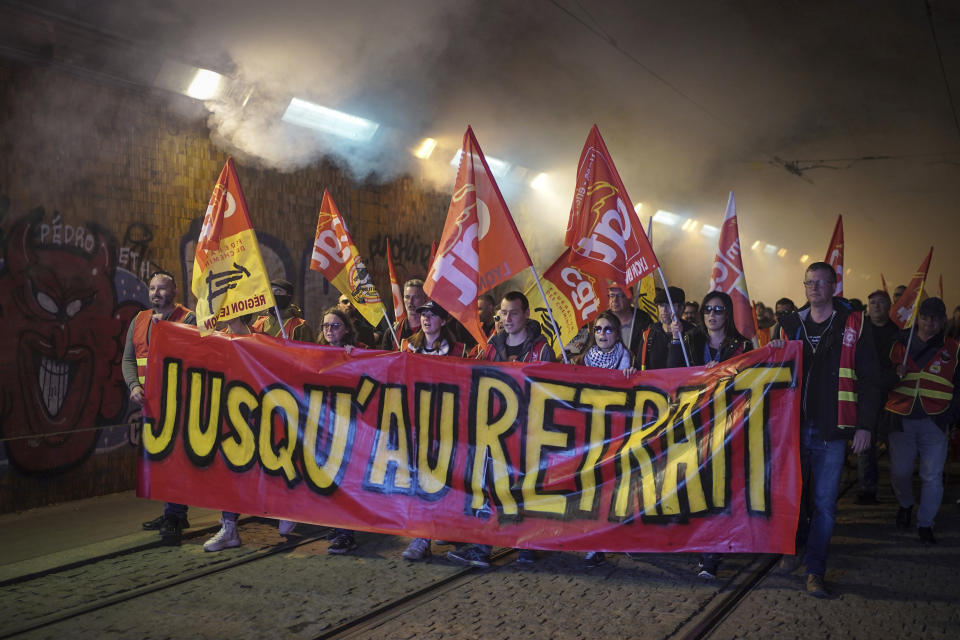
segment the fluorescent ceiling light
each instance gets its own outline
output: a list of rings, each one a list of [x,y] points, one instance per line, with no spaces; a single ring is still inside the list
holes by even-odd
[[[771,255],[775,254],[778,250],[778,247],[774,245],[768,244],[766,244],[763,249],[766,254]]]
[[[717,238],[720,233],[720,229],[714,226],[710,225],[704,224],[700,231],[701,235],[710,238]]]
[[[423,139],[419,146],[412,152],[417,158],[425,160],[429,158],[437,146],[437,140],[428,137]]]
[[[503,178],[508,174],[511,168],[511,164],[497,158],[487,155],[484,156],[484,157],[492,173],[498,178]],[[462,153],[462,149],[457,151],[450,163],[453,167],[459,168]]]
[[[809,255],[807,254],[803,254],[800,258],[800,262],[803,264],[805,264],[809,259]]]
[[[653,219],[655,222],[669,226],[677,226],[682,219],[679,215],[663,210],[659,210],[654,214]]]
[[[777,255],[782,258],[786,256],[787,252],[787,249],[783,248],[781,248],[777,251]]]
[[[692,232],[696,231],[700,224],[697,220],[691,219],[687,219],[680,228],[685,231]]]
[[[220,74],[210,70],[200,68],[196,72],[189,86],[186,91],[187,95],[199,100],[208,100],[217,96],[219,92],[224,77]]]
[[[545,191],[547,187],[549,179],[547,173],[541,172],[530,182],[530,187],[535,190],[540,191]]]
[[[751,249],[755,251],[759,249],[763,243],[759,240],[757,240],[751,245]]]
[[[642,202],[637,202],[634,207],[635,212],[639,215],[641,210],[644,206]]]
[[[360,142],[370,141],[380,127],[378,123],[296,98],[292,98],[282,118],[283,122],[335,135]]]

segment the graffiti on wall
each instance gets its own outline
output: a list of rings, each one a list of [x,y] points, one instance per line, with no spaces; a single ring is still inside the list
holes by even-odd
[[[0,270],[0,318],[4,326],[0,358],[0,437],[4,438],[3,452],[12,467],[25,474],[48,474],[68,471],[85,461],[95,450],[115,448],[124,442],[126,429],[100,430],[94,427],[122,423],[128,411],[128,397],[120,366],[126,330],[133,316],[147,304],[146,286],[135,272],[117,265],[117,256],[125,254],[128,265],[140,271],[149,248],[149,237],[144,244],[143,230],[132,225],[119,248],[110,234],[94,223],[79,225],[66,223],[58,211],[47,218],[44,208],[37,208],[5,228],[3,260]],[[130,252],[137,253],[138,259],[131,263]]]

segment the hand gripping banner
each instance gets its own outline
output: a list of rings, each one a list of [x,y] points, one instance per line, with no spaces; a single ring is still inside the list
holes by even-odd
[[[793,552],[800,494],[798,443],[800,344],[759,349],[714,367],[648,371],[627,378],[617,371],[547,363],[494,363],[410,354],[285,343],[269,337],[216,334],[201,340],[196,328],[161,322],[151,337],[138,496],[358,530],[535,549],[629,551]]]

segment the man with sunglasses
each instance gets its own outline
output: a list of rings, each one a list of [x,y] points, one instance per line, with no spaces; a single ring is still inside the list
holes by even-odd
[[[165,271],[156,271],[150,277],[148,294],[152,307],[140,312],[135,316],[128,329],[121,367],[124,378],[130,392],[131,405],[142,406],[144,398],[144,387],[147,364],[148,347],[152,328],[159,322],[178,322],[191,325],[196,325],[195,314],[175,301],[177,290],[173,275]],[[182,529],[190,527],[187,518],[187,504],[165,503],[162,515],[141,525],[144,530],[158,530],[164,544],[176,546],[180,544]]]
[[[681,341],[673,336],[672,326],[675,320],[679,320],[681,336],[694,327],[682,319],[682,309],[685,302],[685,293],[683,289],[670,285],[669,298],[666,291],[658,288],[655,299],[658,310],[659,322],[651,324],[643,333],[643,337],[639,353],[639,369],[646,370],[667,368],[670,346],[675,340],[678,345]]]
[[[827,263],[815,262],[806,269],[804,282],[807,304],[796,312],[782,317],[774,332],[774,338],[803,341],[802,390],[800,445],[802,483],[801,513],[797,533],[797,555],[783,557],[780,568],[791,571],[799,567],[801,551],[805,549],[806,591],[817,598],[833,598],[824,583],[828,545],[833,531],[840,478],[846,455],[846,442],[852,439],[852,451],[858,454],[869,446],[879,409],[880,393],[876,376],[878,367],[871,324],[864,321],[862,312],[853,311],[844,299],[834,297],[836,278],[835,270]]]

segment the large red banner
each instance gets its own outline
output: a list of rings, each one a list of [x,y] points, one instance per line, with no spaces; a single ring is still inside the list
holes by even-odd
[[[648,371],[627,378],[617,371],[548,363],[497,363],[392,352],[341,349],[285,341],[263,336],[200,335],[194,327],[160,322],[151,337],[138,496],[359,530],[517,547],[555,550],[793,552],[800,494],[798,443],[800,344],[759,349],[714,367]]]

